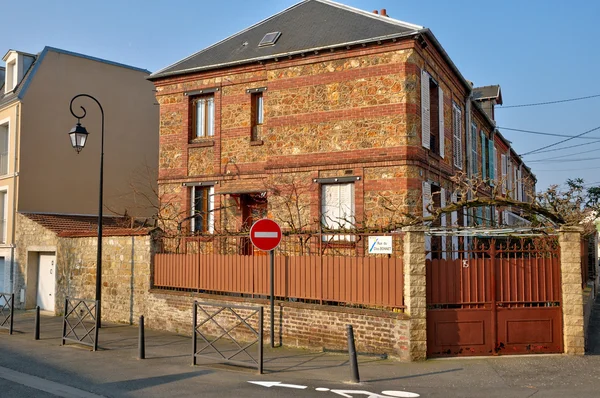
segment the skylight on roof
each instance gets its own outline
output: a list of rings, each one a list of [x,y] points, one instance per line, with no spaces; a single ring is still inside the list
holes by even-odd
[[[270,32],[272,33],[267,33],[260,42],[258,46],[260,47],[274,45],[275,43],[281,35],[281,32]]]

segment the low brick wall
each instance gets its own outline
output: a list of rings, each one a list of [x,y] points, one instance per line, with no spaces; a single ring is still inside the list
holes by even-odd
[[[275,311],[275,332],[276,344],[280,341],[286,346],[339,350],[347,350],[346,325],[353,324],[357,351],[362,352],[385,354],[403,360],[409,360],[408,346],[409,320],[407,315],[398,313],[287,302],[276,302]],[[269,304],[267,300],[253,299],[239,299],[197,294],[172,292],[153,290],[146,295],[146,305],[145,324],[154,329],[162,329],[190,336],[192,332],[192,310],[194,300],[226,305],[251,305],[264,307],[264,330],[265,342],[268,342],[270,331],[270,320]],[[205,307],[210,314],[215,309]],[[256,328],[256,318],[251,322]]]

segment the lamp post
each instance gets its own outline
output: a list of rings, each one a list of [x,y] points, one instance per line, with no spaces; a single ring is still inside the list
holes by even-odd
[[[87,94],[78,94],[71,99],[70,106],[70,112],[77,120],[77,124],[73,127],[69,133],[72,146],[79,153],[83,148],[87,140],[88,133],[84,126],[81,125],[80,120],[86,116],[86,110],[82,105],[80,107],[84,114],[78,115],[73,110],[73,102],[80,97],[86,97],[91,99],[97,103],[101,112],[101,146],[99,196],[98,220],[97,257],[95,301],[97,301],[98,309],[98,315],[97,326],[101,327],[101,297],[102,275],[102,237],[103,215],[103,168],[104,146],[104,112],[102,107],[98,100],[92,96]]]

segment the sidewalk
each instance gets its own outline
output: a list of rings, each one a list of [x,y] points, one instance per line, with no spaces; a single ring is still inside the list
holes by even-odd
[[[351,376],[347,355],[295,349],[284,347],[272,349],[265,345],[264,375],[258,375],[255,369],[212,363],[198,358],[198,366],[192,367],[192,345],[190,337],[146,329],[146,360],[138,360],[138,327],[125,325],[105,324],[100,331],[98,352],[91,352],[90,348],[69,343],[61,347],[62,317],[41,316],[41,341],[33,341],[34,312],[19,312],[15,317],[14,334],[10,337],[5,329],[0,331],[0,368],[8,369],[66,385],[101,396],[112,397],[176,397],[208,396],[220,397],[315,396],[328,398],[324,391],[336,389],[382,392],[388,390],[417,392],[422,397],[527,397],[534,394],[538,397],[596,397],[600,388],[600,348],[600,304],[596,303],[591,324],[590,355],[583,357],[571,357],[562,355],[512,356],[485,358],[457,358],[411,363],[404,363],[376,357],[359,356],[360,385],[349,383]],[[249,384],[249,381],[270,381],[305,386],[304,390],[287,389]],[[9,397],[0,390],[0,396]]]

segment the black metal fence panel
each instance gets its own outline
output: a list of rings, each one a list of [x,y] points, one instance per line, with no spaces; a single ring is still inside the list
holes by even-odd
[[[14,293],[0,293],[0,329],[8,329],[11,336],[13,334],[14,304]]]
[[[99,302],[96,300],[87,300],[67,297],[65,300],[65,307],[63,321],[62,346],[68,341],[93,347],[93,351],[97,351],[98,343]]]
[[[253,306],[246,306],[194,301],[193,314],[193,365],[196,365],[196,358],[203,357],[234,364],[246,366],[252,364],[256,366],[259,374],[263,374],[263,322],[264,316],[263,307]],[[257,352],[255,357],[249,348],[257,344]],[[217,346],[221,342],[228,342],[228,346]],[[203,342],[199,348],[198,337]],[[246,361],[241,360],[244,356]]]

